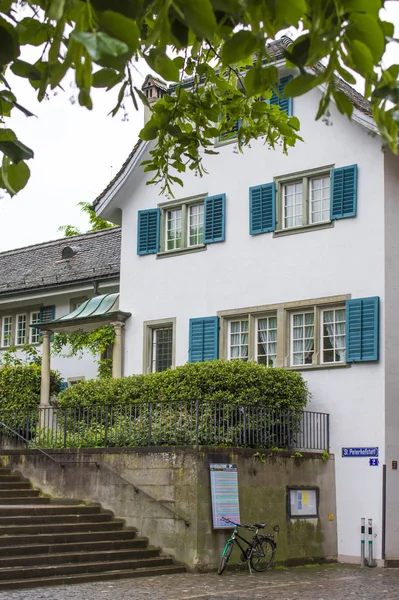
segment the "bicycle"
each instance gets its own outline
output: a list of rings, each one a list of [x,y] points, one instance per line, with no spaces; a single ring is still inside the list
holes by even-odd
[[[252,574],[252,570],[259,572],[264,572],[273,565],[277,544],[274,538],[274,534],[258,534],[259,529],[264,529],[267,523],[257,523],[253,525],[243,525],[235,523],[228,519],[222,517],[222,520],[233,525],[234,529],[232,534],[225,546],[222,555],[217,574],[221,575],[225,570],[233,549],[234,544],[238,545],[241,551],[241,560],[238,565],[247,560],[250,573]],[[238,533],[239,527],[255,532],[251,542],[247,540]],[[248,545],[247,550],[242,546],[238,540],[240,540]]]

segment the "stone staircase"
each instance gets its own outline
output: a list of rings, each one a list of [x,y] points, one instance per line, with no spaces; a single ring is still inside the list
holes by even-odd
[[[161,556],[159,548],[149,546],[146,538],[138,537],[135,529],[124,526],[124,521],[114,517],[111,511],[103,510],[100,505],[91,505],[69,500],[52,500],[33,488],[30,481],[6,468],[0,468],[0,591],[27,588],[156,575],[184,572],[186,568],[174,564],[172,557]]]

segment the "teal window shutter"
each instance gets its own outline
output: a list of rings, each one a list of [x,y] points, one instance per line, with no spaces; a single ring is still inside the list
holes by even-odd
[[[256,235],[262,233],[274,231],[276,226],[275,217],[275,185],[273,181],[272,183],[251,187],[249,191],[250,197],[250,235]]]
[[[159,250],[160,215],[160,209],[156,208],[157,209],[142,210],[138,212],[138,230],[137,251],[138,255],[141,255],[157,253]]]
[[[330,211],[332,220],[356,216],[357,202],[357,165],[333,169],[331,180],[331,188]]]
[[[40,323],[52,321],[55,319],[55,308],[54,304],[49,306],[45,306],[40,309]]]
[[[219,355],[219,317],[207,317],[205,318],[196,318],[190,319],[189,326],[189,362],[200,362],[217,359]]]
[[[293,116],[293,106],[292,97],[284,97],[284,90],[286,85],[292,78],[292,76],[287,76],[282,78],[281,78],[277,86],[278,94],[274,91],[270,100],[270,104],[279,106],[281,111],[285,111],[289,116]]]
[[[377,361],[379,357],[379,297],[368,297],[370,298],[354,299],[346,301],[346,362],[373,361]]]
[[[225,237],[225,210],[226,198],[225,194],[221,194],[214,196],[206,197],[204,200],[204,237],[203,242],[205,244],[224,241]]]

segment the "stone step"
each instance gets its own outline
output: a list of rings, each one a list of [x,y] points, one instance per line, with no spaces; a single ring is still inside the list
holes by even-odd
[[[160,566],[165,566],[173,564],[173,559],[169,557],[151,557],[147,558],[131,559],[115,561],[111,564],[107,561],[87,562],[71,564],[49,565],[26,567],[21,567],[21,571],[17,567],[0,568],[0,581],[11,580],[26,578],[32,578],[53,577],[63,575],[70,575],[101,572],[105,570],[127,570],[141,568],[150,568]]]
[[[112,515],[111,511],[102,511],[101,505],[54,505],[52,502],[43,506],[26,506],[22,505],[17,508],[6,506],[0,506],[0,517],[25,516],[23,515],[32,516],[48,516],[73,515],[96,514],[101,514],[101,511]]]
[[[51,514],[47,515],[35,515],[25,514],[23,515],[3,516],[0,510],[0,527],[7,526],[49,524],[87,523],[94,522],[108,522],[113,518],[113,514],[110,512],[97,513],[91,514],[87,513],[79,514],[67,514],[55,515]]]
[[[5,548],[0,548],[0,559],[9,557],[35,555],[45,553],[51,555],[52,553],[56,554],[63,553],[89,553],[93,551],[99,552],[103,552],[115,550],[128,550],[145,549],[148,545],[148,538],[140,538],[132,537],[129,539],[115,539],[84,542],[61,543],[55,544],[41,544],[37,539],[36,543],[29,545],[23,545],[9,546]]]
[[[25,479],[22,476],[9,474],[0,474],[0,485],[5,482],[6,483],[8,482],[21,481]],[[1,473],[1,469],[0,471]]]
[[[14,497],[0,498],[0,509],[6,505],[27,505],[29,502],[29,505],[36,504],[49,504],[51,500],[49,497],[41,496],[28,498],[26,497],[16,497],[12,496]]]
[[[5,535],[10,536],[22,535],[27,536],[34,534],[40,534],[41,537],[48,534],[61,534],[66,533],[70,534],[74,533],[119,531],[124,527],[124,520],[120,519],[113,519],[112,521],[106,522],[91,522],[69,523],[22,525],[15,525],[11,524],[0,528],[0,547],[1,545],[1,537]]]
[[[57,544],[90,541],[103,541],[121,539],[132,539],[135,534],[135,530],[130,528],[125,528],[120,530],[108,531],[90,532],[62,533],[44,534],[40,535],[40,544]],[[27,535],[11,535],[0,537],[0,551],[10,546],[25,544],[27,545],[38,544],[39,540],[37,535]]]
[[[2,490],[0,488],[0,503],[10,498],[31,498],[36,497],[40,494],[40,490],[31,488],[26,490],[15,489],[13,487],[12,489]]]
[[[84,583],[99,581],[105,581],[128,578],[143,577],[150,577],[160,575],[183,573],[186,571],[185,567],[171,564],[171,565],[146,568],[138,568],[130,570],[108,570],[97,573],[88,573],[77,575],[56,576],[47,578],[41,578],[17,579],[0,581],[0,591],[7,590],[38,588],[42,587]]]
[[[10,468],[0,467],[0,475],[7,475],[12,474],[12,470]]]
[[[4,482],[0,482],[0,492],[3,491],[20,490],[27,489],[31,490],[32,486],[30,482],[29,481],[17,480],[19,481]]]
[[[131,548],[115,550],[100,551],[92,549],[88,551],[53,553],[26,555],[0,558],[0,569],[8,567],[21,567],[47,565],[69,564],[93,562],[110,562],[132,560],[155,557],[159,556],[160,552],[160,548],[148,547],[141,548]]]

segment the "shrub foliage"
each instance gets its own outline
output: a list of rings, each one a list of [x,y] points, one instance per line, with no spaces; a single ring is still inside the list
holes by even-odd
[[[22,414],[37,407],[40,402],[41,372],[41,367],[35,364],[29,365],[8,365],[0,367],[0,414],[7,413],[18,414]],[[60,374],[52,370],[50,384],[50,394],[55,394],[59,392],[61,381]]]

